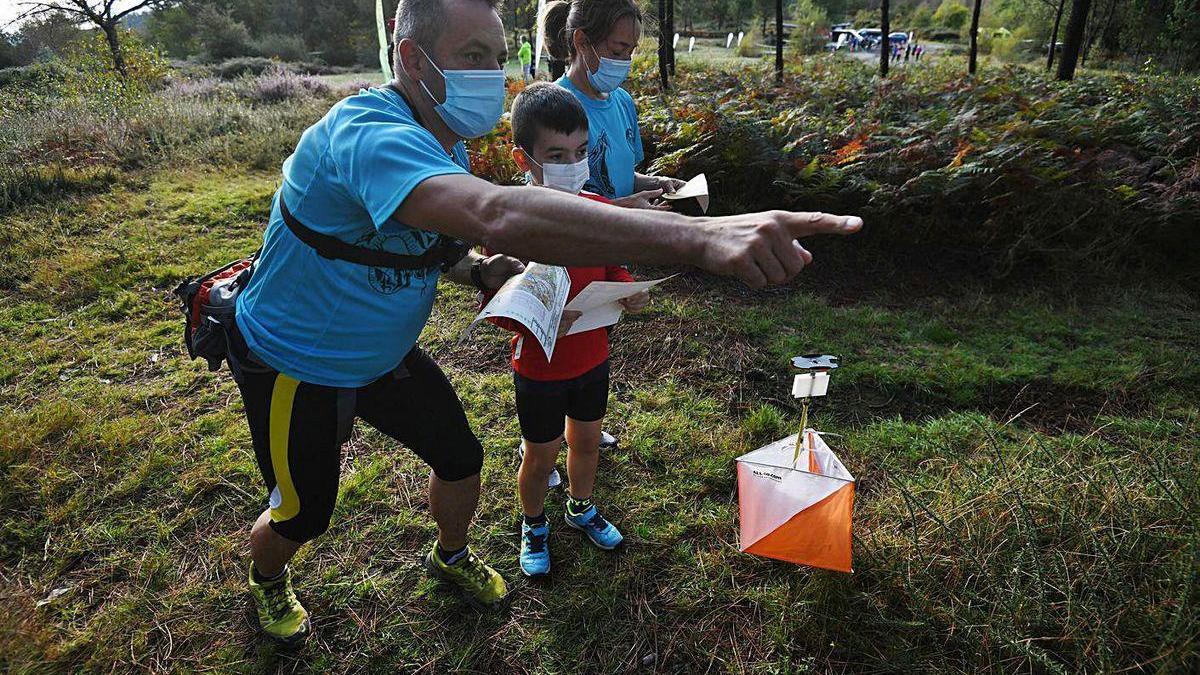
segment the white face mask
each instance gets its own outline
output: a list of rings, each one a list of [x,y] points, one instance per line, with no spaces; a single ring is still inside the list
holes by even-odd
[[[526,152],[527,159],[543,170],[542,184],[547,187],[565,192],[573,195],[578,194],[590,177],[590,172],[588,158],[584,158],[578,162],[569,164],[539,164]]]

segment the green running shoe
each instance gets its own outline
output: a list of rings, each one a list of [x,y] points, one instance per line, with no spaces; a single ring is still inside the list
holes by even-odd
[[[250,589],[256,600],[260,626],[269,637],[286,645],[294,645],[304,641],[310,631],[310,623],[307,611],[297,600],[292,587],[290,569],[286,568],[282,577],[271,582],[257,583],[254,577],[252,564],[248,579]]]
[[[482,561],[470,550],[452,566],[442,561],[436,551],[437,545],[436,541],[423,559],[424,566],[431,576],[458,586],[469,604],[478,609],[491,610],[501,608],[508,596],[507,585],[501,575]]]

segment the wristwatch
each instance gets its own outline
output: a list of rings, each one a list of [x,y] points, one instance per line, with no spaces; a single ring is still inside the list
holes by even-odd
[[[486,292],[492,290],[484,282],[482,276],[482,264],[485,258],[477,258],[472,263],[470,267],[470,278],[473,284],[480,290]]]

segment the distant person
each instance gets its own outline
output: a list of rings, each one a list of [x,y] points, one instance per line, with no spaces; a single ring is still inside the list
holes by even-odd
[[[904,59],[905,63],[909,62],[911,55],[912,57],[913,46],[910,44],[905,47]]]
[[[528,35],[524,35],[518,50],[518,57],[521,69],[523,80],[527,83],[533,79],[532,64],[532,47],[529,40]]]
[[[522,459],[518,473],[518,493],[523,517],[518,560],[521,572],[530,577],[542,576],[550,572],[549,529],[544,505],[548,484],[565,436],[568,445],[567,464],[569,483],[564,516],[567,526],[582,531],[595,546],[607,551],[615,548],[624,540],[619,530],[602,515],[593,498],[600,454],[601,424],[607,410],[610,373],[608,331],[603,327],[566,335],[574,317],[563,316],[552,358],[548,359],[534,335],[522,324],[502,317],[491,321],[516,333],[512,341],[511,356],[517,413],[522,437]],[[529,184],[608,203],[607,198],[580,191],[588,173],[588,118],[581,104],[571,93],[556,84],[541,81],[526,88],[513,100],[511,116],[514,161],[526,174]],[[631,282],[635,279],[623,266],[567,266],[570,283],[568,303],[593,281]],[[627,311],[642,311],[650,297],[645,290],[620,302]]]

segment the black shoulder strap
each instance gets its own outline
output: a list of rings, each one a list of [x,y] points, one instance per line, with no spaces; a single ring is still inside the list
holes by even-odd
[[[329,259],[337,259],[365,266],[407,270],[430,269],[440,267],[446,269],[461,260],[469,248],[464,242],[440,235],[434,245],[421,255],[407,255],[353,245],[333,236],[315,231],[301,223],[288,209],[281,192],[279,201],[282,217],[289,230],[300,240],[317,251],[322,256]]]

